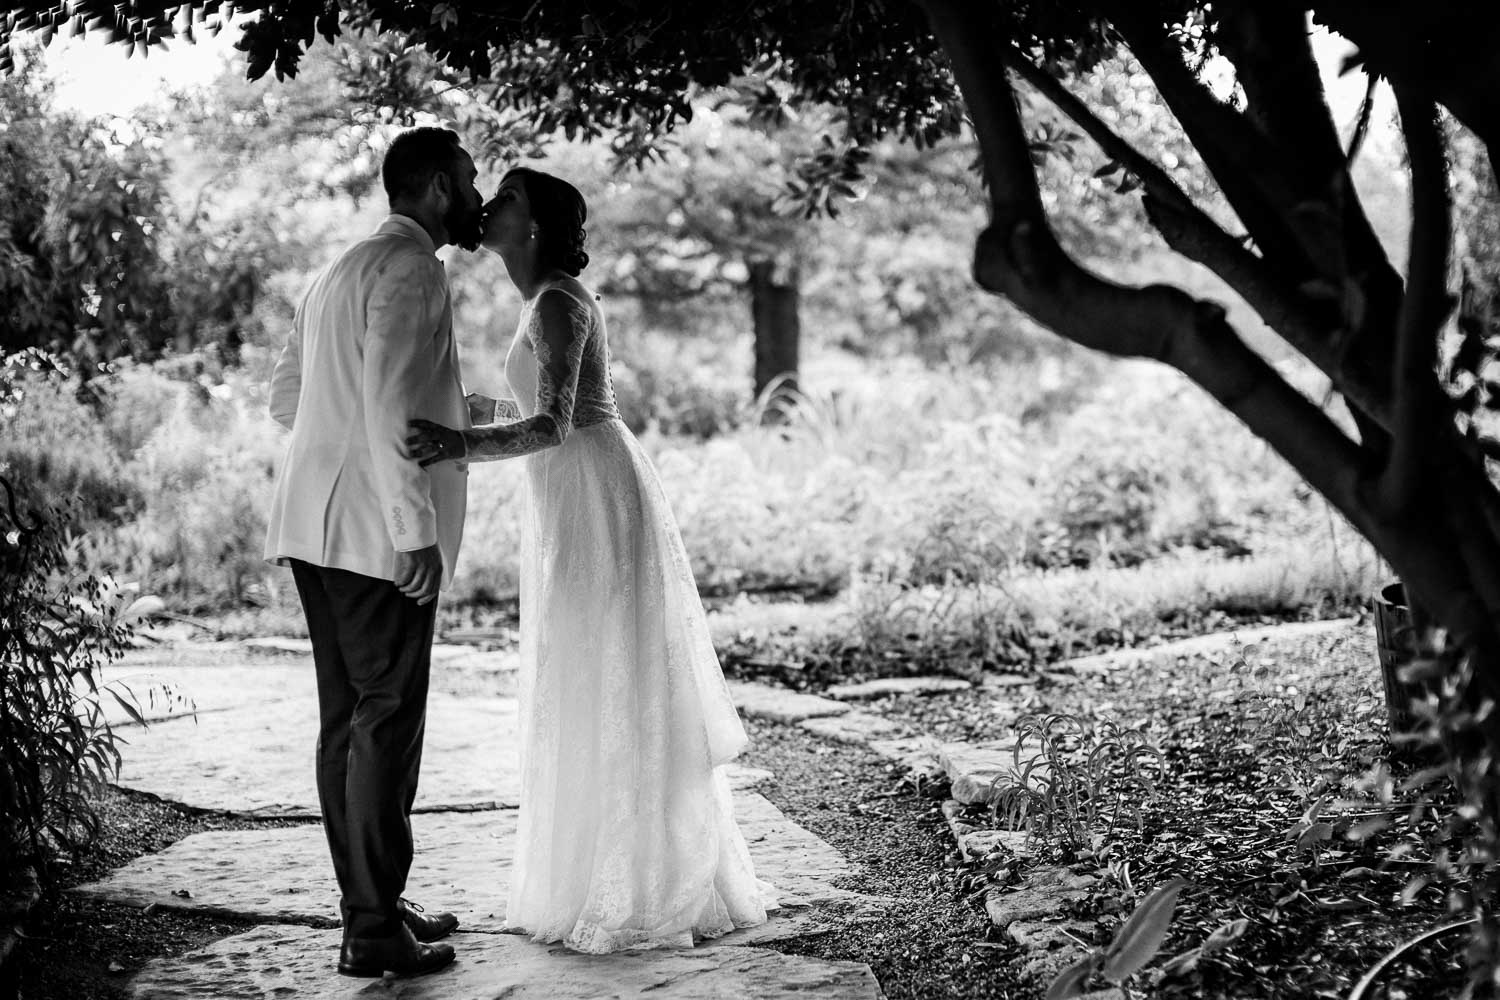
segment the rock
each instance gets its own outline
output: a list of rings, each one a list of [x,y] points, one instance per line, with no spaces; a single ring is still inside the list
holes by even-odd
[[[1086,948],[1074,947],[1043,951],[1028,952],[1019,964],[1022,978],[1041,984],[1049,984],[1060,973],[1080,960],[1088,953]]]
[[[1097,877],[1076,875],[1063,868],[1046,868],[1035,871],[1021,886],[1006,890],[995,888],[987,892],[985,902],[986,911],[994,925],[1003,930],[1016,921],[1034,921],[1063,915],[1074,905],[1086,899],[1089,894],[1089,888],[1097,882]]]
[[[839,685],[829,688],[826,693],[831,698],[844,701],[865,700],[889,696],[912,694],[928,694],[967,690],[972,686],[969,681],[951,677],[924,676],[910,677],[881,678],[854,684]]]
[[[242,640],[240,646],[244,651],[253,653],[311,656],[312,652],[311,640],[306,638],[271,636]]]
[[[843,714],[850,710],[850,706],[840,702],[751,682],[729,682],[732,699],[742,714],[784,723],[797,723],[810,718]]]
[[[997,848],[1002,848],[1015,855],[1025,857],[1032,855],[1028,845],[1028,835],[1023,831],[996,830],[967,819],[963,816],[963,805],[956,800],[950,799],[942,803],[942,811],[954,836],[960,852],[965,858],[974,859],[984,857]]]
[[[981,687],[989,689],[1003,689],[1008,690],[1035,687],[1038,679],[1035,675],[1027,674],[985,674],[981,679]]]
[[[880,756],[896,762],[908,770],[916,772],[934,771],[934,775],[943,773],[938,758],[938,744],[933,738],[926,736],[916,736],[890,739],[870,739],[867,744],[868,748]]]
[[[1035,856],[1029,845],[1029,835],[1023,831],[986,830],[969,831],[956,836],[960,851],[964,856],[972,859],[983,858],[997,849],[1003,849],[1020,858],[1027,858]]]
[[[206,832],[188,836],[158,853],[143,855],[97,882],[71,889],[76,895],[137,907],[154,904],[161,909],[236,915],[245,919],[336,926],[339,900],[320,824],[284,828]],[[887,901],[839,889],[834,883],[855,873],[841,853],[787,817],[763,796],[749,792],[734,793],[735,813],[758,875],[778,889],[783,907],[767,924],[726,935],[720,943],[748,943],[800,936],[830,929],[846,913],[874,913]],[[406,895],[430,909],[451,910],[458,915],[465,930],[495,934],[503,927],[517,814],[513,809],[484,812],[416,814],[412,821],[416,851]],[[192,894],[178,895],[173,888],[192,885]]]
[[[303,695],[286,701],[254,700],[237,708],[156,723],[143,730],[130,729],[122,770],[116,784],[195,808],[267,816],[315,818],[319,815],[314,777],[313,750],[318,729],[316,696],[309,671]],[[422,810],[512,807],[518,802],[517,703],[511,698],[459,697],[434,693],[429,697],[423,764],[416,809]]]
[[[1033,751],[1025,751],[1017,758],[1015,740],[997,740],[975,743],[943,743],[938,748],[938,760],[952,782],[952,797],[965,804],[988,804],[996,800],[1000,793],[996,785],[996,778],[1016,777],[1037,754]]]
[[[859,744],[868,744],[872,739],[892,737],[905,731],[906,727],[882,716],[864,712],[851,711],[841,715],[819,716],[803,720],[799,725],[804,729],[820,737],[844,743]]]
[[[538,945],[521,936],[459,933],[450,938],[459,959],[442,973],[406,979],[362,980],[339,977],[333,968],[340,932],[276,925],[259,927],[178,957],[152,960],[132,979],[129,996],[143,1000],[258,1000],[269,997],[351,998],[379,994],[408,1000],[490,1000],[497,997],[651,997],[663,1000],[710,997],[802,998],[814,995],[829,1000],[878,1000],[882,995],[872,971],[862,963],[825,961],[746,947],[711,947],[624,952],[606,956],[577,955],[559,946]]]
[[[1235,643],[1248,644],[1269,641],[1305,639],[1338,632],[1356,624],[1357,618],[1344,618],[1332,620],[1293,623],[1232,630],[1163,643],[1155,646],[1118,650],[1072,659],[1059,664],[1059,668],[1076,673],[1105,673],[1137,667],[1148,660],[1210,654],[1229,649]]]
[[[732,789],[739,790],[752,788],[757,785],[775,780],[775,774],[769,770],[732,763],[725,766],[725,772]]]
[[[1008,936],[1018,944],[1030,950],[1050,950],[1085,947],[1088,940],[1094,929],[1094,925],[1081,921],[1045,922],[1029,920],[1016,920],[1009,924],[1006,930]]]

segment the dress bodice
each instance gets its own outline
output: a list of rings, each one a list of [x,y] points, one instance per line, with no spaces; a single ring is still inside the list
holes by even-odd
[[[549,282],[523,306],[517,332],[505,359],[505,373],[516,400],[520,420],[476,427],[463,433],[469,461],[495,460],[523,455],[561,444],[572,430],[619,418],[610,374],[607,337],[603,314],[585,288],[573,278],[562,278]]]

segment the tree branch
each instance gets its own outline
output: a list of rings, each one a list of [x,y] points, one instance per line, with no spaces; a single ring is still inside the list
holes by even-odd
[[[1351,169],[1361,150],[1368,131],[1373,111],[1374,102],[1380,78],[1370,73],[1367,77],[1366,93],[1361,103],[1355,129],[1350,139],[1345,158],[1345,169]]]
[[[1111,4],[1111,20],[1148,72],[1254,239],[1268,267],[1281,283],[1295,286],[1310,300],[1306,307],[1326,316],[1327,333],[1350,382],[1371,385],[1377,398],[1389,397],[1390,357],[1394,347],[1393,318],[1400,304],[1401,281],[1364,215],[1339,157],[1324,174],[1301,164],[1305,151],[1297,145],[1278,144],[1246,117],[1217,99],[1185,66],[1180,47],[1167,34],[1154,9],[1123,0]],[[1376,421],[1346,394],[1366,445],[1377,451],[1386,445],[1386,433]],[[1290,99],[1290,86],[1282,81],[1282,99]],[[1306,39],[1295,39],[1296,47],[1306,48]]]
[[[1110,282],[1082,268],[1061,249],[1047,224],[1026,139],[1003,60],[996,60],[986,40],[993,35],[991,28],[964,0],[923,0],[934,31],[947,52],[971,113],[989,181],[991,224],[980,236],[973,269],[981,286],[1005,295],[1036,319],[1075,342],[1114,354],[1157,359],[1182,370],[1284,455],[1349,516],[1360,517],[1355,491],[1360,463],[1357,446],[1313,403],[1287,384],[1267,362],[1248,348],[1227,323],[1222,308],[1165,285],[1131,288]]]
[[[1331,254],[1342,261],[1341,248],[1309,248],[1289,224],[1303,198],[1286,174],[1284,156],[1246,117],[1214,96],[1191,72],[1182,59],[1181,47],[1169,38],[1153,8],[1128,0],[1111,4],[1111,21],[1148,74],[1204,161],[1228,201],[1253,238],[1264,259],[1294,285],[1324,270]]]
[[[1392,447],[1377,488],[1379,507],[1391,519],[1403,517],[1412,509],[1417,492],[1427,485],[1424,470],[1431,452],[1430,443],[1441,416],[1435,373],[1438,335],[1454,303],[1445,285],[1452,238],[1445,147],[1433,102],[1403,83],[1395,87],[1411,172],[1412,214],[1407,283],[1396,324],[1397,339],[1392,378],[1395,407]]]
[[[1247,114],[1277,145],[1298,150],[1300,157],[1286,165],[1303,171],[1305,184],[1315,190],[1324,188],[1344,158],[1310,42],[1306,14],[1299,6],[1252,0],[1232,0],[1223,9],[1220,31],[1214,36],[1236,67],[1238,80],[1249,101]]]
[[[1148,218],[1173,249],[1209,268],[1229,285],[1289,343],[1325,373],[1345,395],[1381,424],[1390,419],[1390,400],[1374,385],[1365,383],[1347,370],[1329,338],[1327,323],[1308,309],[1301,293],[1287,287],[1266,263],[1193,203],[1166,171],[1118,134],[1055,77],[1034,64],[1015,45],[1005,49],[1004,62],[1096,142],[1102,151],[1141,180],[1145,194],[1144,205]]]

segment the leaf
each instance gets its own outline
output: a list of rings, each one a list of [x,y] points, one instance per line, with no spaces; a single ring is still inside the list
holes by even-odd
[[[1123,925],[1105,952],[1102,971],[1106,978],[1119,983],[1146,965],[1159,952],[1174,913],[1177,894],[1191,883],[1186,878],[1177,877],[1157,888],[1144,899]]]
[[[158,614],[165,610],[166,606],[164,601],[160,597],[153,595],[146,595],[138,598],[123,610],[118,619],[118,623],[125,623]]]
[[[1296,840],[1296,848],[1307,850],[1317,843],[1332,839],[1334,827],[1324,820],[1310,825],[1300,833]]]
[[[1162,971],[1165,976],[1176,978],[1184,977],[1195,971],[1204,953],[1204,949],[1200,947],[1195,947],[1168,960],[1162,967]]]
[[[1244,936],[1249,927],[1249,919],[1241,918],[1222,925],[1210,934],[1201,947],[1204,955],[1212,954],[1221,950]]]
[[[137,724],[145,726],[146,721],[134,703],[135,699],[133,693],[129,702],[114,687],[107,687],[106,690]]]
[[[1063,970],[1051,983],[1045,995],[1045,1000],[1063,1000],[1084,995],[1088,980],[1099,970],[1102,960],[1098,952],[1093,952]]]
[[[1102,178],[1107,177],[1117,172],[1122,169],[1122,164],[1118,161],[1114,160],[1110,160],[1094,172],[1092,176],[1096,178]]]

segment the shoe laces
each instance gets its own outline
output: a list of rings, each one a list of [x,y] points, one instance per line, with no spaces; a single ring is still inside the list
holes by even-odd
[[[401,896],[398,900],[400,904],[415,912],[420,914],[425,912],[424,908],[420,905]]]

